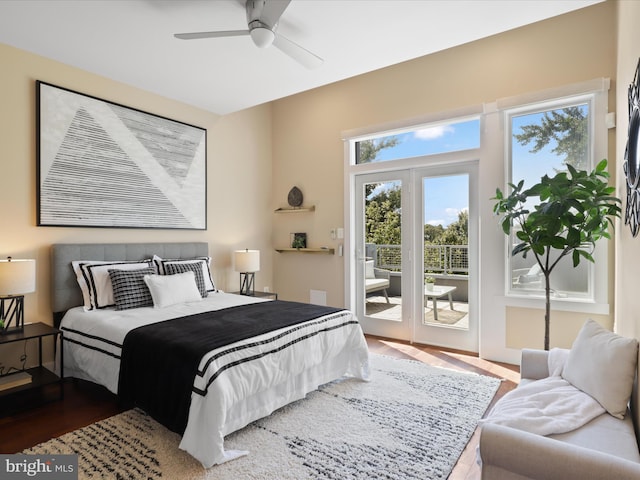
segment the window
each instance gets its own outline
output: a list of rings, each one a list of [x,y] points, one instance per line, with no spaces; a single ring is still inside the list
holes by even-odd
[[[473,149],[480,147],[480,122],[479,118],[474,118],[446,124],[430,125],[425,127],[397,133],[377,136],[355,142],[356,164],[382,162],[407,158]]]
[[[552,176],[567,169],[567,163],[580,170],[592,170],[595,166],[593,147],[596,136],[593,108],[594,95],[584,95],[512,109],[506,111],[506,130],[510,169],[509,182],[516,184],[523,179],[526,188],[538,183],[543,175]],[[551,275],[550,279],[553,298],[561,298],[594,300],[593,283],[593,264],[584,260],[577,268],[573,268],[571,256],[562,259]],[[532,252],[525,259],[521,255],[511,256],[509,250],[509,264],[507,282],[507,292],[514,295],[544,295],[544,278]],[[519,242],[513,232],[509,244],[510,250]],[[605,129],[603,121],[599,128]]]

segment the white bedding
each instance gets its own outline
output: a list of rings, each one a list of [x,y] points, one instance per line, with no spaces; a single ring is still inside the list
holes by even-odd
[[[498,401],[489,414],[481,423],[493,423],[503,425],[544,436],[569,432],[579,428],[605,412],[604,408],[593,398],[575,387],[561,376],[569,354],[568,350],[554,348],[549,351],[548,360],[548,368],[550,376],[522,385],[506,394]]]
[[[318,386],[346,375],[365,380],[369,377],[368,350],[360,327],[350,312],[344,311],[306,322],[283,336],[278,335],[289,329],[283,329],[233,344],[238,345],[261,339],[266,341],[259,345],[223,356],[209,365],[203,377],[196,377],[195,386],[201,388],[220,367],[236,361],[242,357],[261,357],[259,361],[242,362],[219,375],[208,389],[205,397],[193,393],[188,422],[180,446],[201,462],[207,468],[248,453],[224,450],[223,440],[224,436],[315,390]],[[112,393],[117,393],[121,346],[128,331],[134,328],[172,318],[264,300],[219,292],[211,293],[201,301],[161,308],[148,307],[121,311],[108,309],[87,312],[81,307],[69,310],[60,324],[65,337],[64,359],[65,375],[88,380],[106,386]],[[199,368],[203,369],[208,358],[233,346],[226,346],[211,352],[202,359]]]
[[[519,387],[509,392],[497,402],[489,416],[479,423],[492,423],[507,426],[543,436],[569,432],[581,427],[606,411],[590,396],[579,390],[559,376],[554,376],[535,381]]]

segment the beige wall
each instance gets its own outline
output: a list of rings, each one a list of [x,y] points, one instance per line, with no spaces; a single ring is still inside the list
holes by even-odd
[[[544,318],[540,316],[545,314],[540,309],[506,306],[506,330],[507,346],[512,349],[533,348],[544,349]],[[582,312],[560,311],[552,311],[551,316],[552,320],[550,331],[550,347],[571,348],[573,342],[577,333],[583,325],[587,317],[599,323],[606,328],[611,329],[613,324],[611,316],[605,315],[590,314],[586,315]]]
[[[271,225],[271,106],[265,105],[223,117],[104,78],[0,43],[0,62],[2,73],[0,77],[0,205],[2,213],[2,225],[0,233],[0,257],[33,258],[37,259],[37,291],[25,297],[26,321],[40,321],[51,323],[49,288],[49,246],[57,242],[128,242],[201,241],[208,242],[213,261],[215,280],[224,289],[238,290],[238,278],[231,265],[231,251],[236,248],[257,248],[264,252],[261,271],[257,275],[258,288],[272,284]],[[205,128],[208,132],[207,157],[207,215],[208,227],[207,231],[74,228],[36,227],[35,80],[39,80]]]
[[[498,99],[602,77],[612,78],[610,109],[618,109],[617,156],[612,136],[610,159],[617,159],[616,171],[621,172],[621,131],[626,104],[615,104],[615,93],[626,99],[626,86],[614,82],[617,74],[628,84],[637,60],[639,40],[632,19],[639,18],[637,2],[609,2],[290,97],[265,105],[223,117],[0,44],[0,106],[0,135],[1,155],[0,198],[4,219],[0,245],[0,256],[30,257],[38,260],[38,291],[25,299],[28,319],[50,322],[48,248],[53,242],[136,241],[206,241],[210,245],[217,282],[230,291],[237,289],[237,275],[231,267],[231,251],[236,248],[259,248],[262,252],[262,267],[257,276],[257,289],[269,286],[285,299],[308,301],[310,289],[326,291],[328,305],[344,306],[344,258],[328,255],[277,254],[272,248],[288,244],[290,232],[308,232],[310,246],[337,247],[339,241],[330,239],[330,229],[344,226],[344,153],[341,132],[492,102]],[[37,79],[206,128],[208,132],[208,231],[54,228],[35,226],[35,83]],[[499,357],[501,350],[528,346],[526,337],[538,335],[527,319],[542,315],[542,310],[502,308],[502,317],[483,316],[483,346],[490,356]],[[640,328],[633,306],[635,243],[626,232],[617,241],[618,324],[624,316],[626,331],[637,332]],[[482,240],[487,245],[503,243],[488,201],[503,174],[502,159],[488,155],[480,160],[480,201]],[[306,203],[317,207],[314,213],[278,215],[272,211],[287,204],[287,193],[294,184],[302,189]],[[580,323],[574,312],[557,312],[553,319],[566,327],[557,343],[569,343]],[[482,305],[496,304],[495,292],[483,286]],[[616,20],[620,23],[618,68],[616,73]],[[480,265],[483,271],[495,270],[495,265]],[[611,316],[597,319],[606,324]]]
[[[626,186],[623,170],[624,155],[629,125],[628,119],[627,90],[633,79],[640,54],[640,31],[637,24],[640,19],[640,2],[633,0],[618,1],[618,20],[617,85],[617,130],[618,196],[622,198],[626,207]],[[640,312],[639,305],[638,280],[640,273],[640,237],[633,238],[628,227],[622,221],[618,227],[618,233],[616,237],[616,330],[625,335],[640,338]]]
[[[274,208],[286,204],[286,194],[293,185],[301,187],[308,202],[316,205],[316,212],[303,217],[275,219],[273,230],[274,245],[286,242],[290,231],[307,231],[310,244],[336,246],[329,238],[330,228],[343,225],[345,198],[342,190],[344,182],[344,153],[341,132],[492,102],[498,99],[603,77],[615,78],[615,3],[608,2],[539,23],[273,102]],[[327,291],[328,304],[344,305],[344,259],[335,256],[327,258],[282,254],[274,260],[275,285],[283,298],[304,301],[309,300],[309,290],[320,288]],[[480,162],[481,240],[492,248],[504,242],[488,201],[503,178],[503,157],[486,155]],[[518,348],[520,335],[515,334],[512,341],[507,339],[505,325],[518,320],[521,312],[511,311],[507,319],[503,307],[501,325],[495,332],[490,322],[482,327],[487,334],[484,343],[491,355],[511,343]],[[481,292],[482,303],[495,303],[494,295],[502,295],[501,288]],[[575,334],[574,322],[567,322],[569,343]],[[554,322],[561,323],[564,313],[554,313]],[[610,159],[614,157],[615,146],[611,135]],[[480,265],[483,273],[497,265]],[[615,105],[613,91],[610,96],[610,109]],[[538,310],[541,323],[544,310]]]

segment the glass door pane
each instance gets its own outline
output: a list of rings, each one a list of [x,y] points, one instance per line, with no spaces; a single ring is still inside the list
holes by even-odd
[[[366,333],[404,339],[409,339],[410,324],[405,313],[407,308],[405,293],[411,289],[403,286],[403,273],[407,272],[407,252],[403,250],[405,232],[403,215],[406,211],[406,193],[403,189],[405,173],[400,172],[363,175],[357,178],[357,241],[357,307],[356,312]]]
[[[467,330],[469,324],[468,307],[469,243],[468,241],[469,201],[468,174],[454,175],[423,178],[424,213],[422,226],[424,233],[423,243],[424,303],[422,322],[425,325],[445,326]]]
[[[476,164],[419,169],[415,173],[416,201],[420,207],[415,209],[414,216],[416,228],[414,239],[417,253],[415,275],[415,320],[413,338],[415,342],[441,346],[469,351],[478,351],[477,304],[477,246],[478,216],[474,200],[477,196],[476,175]]]
[[[402,206],[401,195],[402,191],[401,180],[382,182],[373,182],[364,184],[364,229],[365,233],[364,244],[365,258],[364,279],[366,296],[365,301],[365,310],[367,316],[379,319],[398,322],[402,320],[402,292],[400,287],[402,258],[401,242],[402,230]]]

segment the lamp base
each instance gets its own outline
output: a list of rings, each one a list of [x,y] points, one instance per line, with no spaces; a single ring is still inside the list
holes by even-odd
[[[0,321],[2,322],[2,326],[0,329],[0,334],[8,334],[16,332],[20,332],[24,330],[24,298],[23,294],[18,296],[6,296],[0,297]],[[14,326],[10,325],[14,322]]]
[[[249,272],[241,272],[240,275],[240,295],[255,296],[255,291],[254,287],[255,283],[255,273]]]

